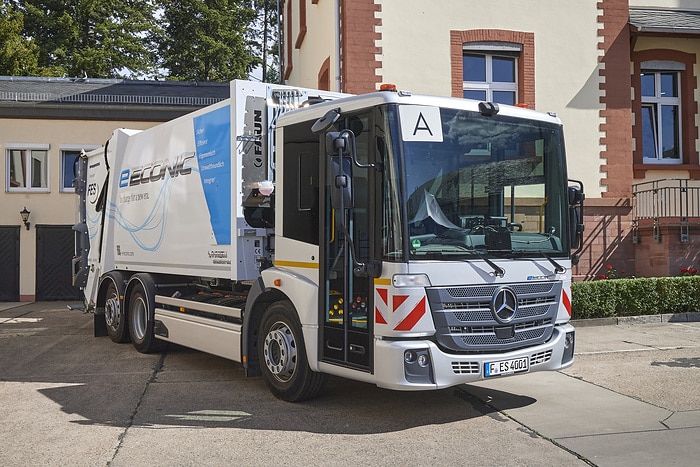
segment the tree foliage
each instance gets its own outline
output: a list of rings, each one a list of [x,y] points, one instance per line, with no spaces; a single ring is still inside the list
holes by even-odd
[[[262,82],[279,83],[281,78],[279,70],[278,47],[279,23],[278,4],[278,0],[254,0],[253,4],[256,12],[256,16],[253,24],[249,31],[248,35],[251,46],[256,59],[257,65],[261,67]]]
[[[85,75],[102,78],[149,74],[155,71],[154,39],[158,36],[157,26],[153,21],[155,9],[152,1],[124,0],[21,0],[16,2],[25,15],[24,34],[39,46],[39,66],[52,67],[70,76]]]
[[[249,53],[244,32],[254,17],[254,10],[250,7],[251,2],[228,0],[167,0],[163,2],[164,39],[158,48],[162,59],[161,66],[167,70],[171,78],[186,80],[221,81],[247,77],[257,60]]]
[[[23,37],[22,33],[24,28],[24,17],[21,11],[17,10],[12,4],[4,3],[0,5],[0,46],[0,75],[14,76],[33,75],[41,75],[49,72],[40,67],[38,63],[40,49],[33,40]]]
[[[180,80],[223,81],[247,77],[254,68],[265,62],[263,77],[267,81],[279,79],[276,73],[277,0],[0,0],[0,75],[23,75],[84,76],[96,78],[151,78],[159,76]]]

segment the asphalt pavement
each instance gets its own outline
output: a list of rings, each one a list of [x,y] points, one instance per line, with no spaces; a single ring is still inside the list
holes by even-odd
[[[700,323],[687,321],[577,326],[576,363],[566,371],[529,374],[430,392],[396,392],[333,377],[321,398],[293,405],[273,398],[260,378],[245,378],[240,364],[173,345],[162,354],[142,355],[126,344],[116,345],[107,338],[92,338],[92,315],[68,309],[66,302],[40,302],[31,304],[0,304],[0,464],[5,465],[343,465],[599,465],[603,466],[696,465],[700,452]]]

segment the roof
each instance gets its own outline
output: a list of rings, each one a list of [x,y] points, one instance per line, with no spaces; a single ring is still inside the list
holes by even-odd
[[[142,120],[157,120],[168,119],[220,101],[229,98],[230,83],[131,80],[115,79],[19,77],[0,76],[0,117],[9,116],[35,118],[91,118],[114,119],[141,117],[135,119]]]
[[[629,24],[635,32],[700,35],[700,11],[682,10],[648,9],[634,8],[630,8],[629,13]]]

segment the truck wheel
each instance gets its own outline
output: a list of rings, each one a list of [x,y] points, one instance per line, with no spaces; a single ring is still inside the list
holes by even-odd
[[[154,295],[152,292],[153,287],[151,282],[142,278],[138,278],[129,296],[128,318],[130,335],[133,346],[141,353],[161,352],[166,347],[167,343],[156,338],[154,332]]]
[[[110,276],[105,279],[108,281],[105,297],[105,301],[104,310],[107,329],[108,334],[113,342],[119,343],[129,342],[129,335],[126,317],[120,299],[120,292],[115,282],[115,278]]]
[[[301,401],[315,397],[322,390],[326,380],[326,375],[312,371],[308,364],[301,328],[292,304],[288,301],[274,303],[267,308],[262,318],[258,338],[258,345],[259,361],[263,378],[270,391],[279,399],[291,402]]]

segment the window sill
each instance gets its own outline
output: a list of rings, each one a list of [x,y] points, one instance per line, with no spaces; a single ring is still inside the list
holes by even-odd
[[[689,179],[700,179],[700,165],[692,164],[667,163],[659,162],[660,163],[640,164],[637,163],[633,164],[633,175],[634,179],[644,179],[648,170],[655,171],[659,171],[663,170],[668,171],[689,171]]]

